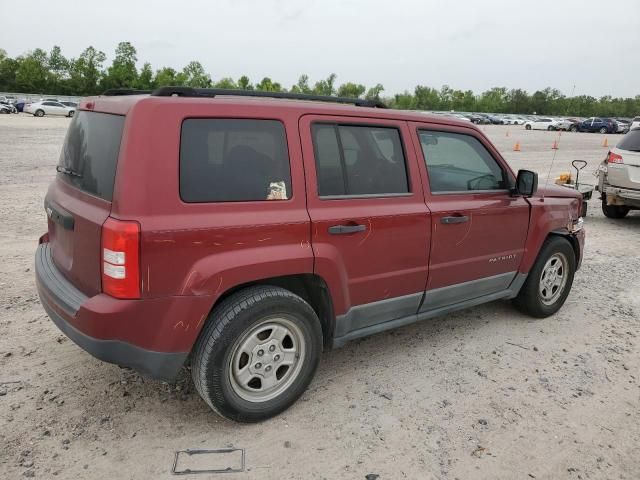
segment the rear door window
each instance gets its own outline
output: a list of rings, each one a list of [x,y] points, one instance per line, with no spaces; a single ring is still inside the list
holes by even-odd
[[[471,192],[481,190],[501,190],[506,189],[505,172],[482,144],[475,138],[469,135],[445,132],[421,130],[419,134],[420,141],[429,176],[430,189],[433,193],[456,192]]]
[[[112,200],[116,169],[125,118],[124,116],[95,112],[77,111],[70,124],[63,146],[58,165],[59,177],[82,191],[109,201]]]
[[[286,200],[292,197],[290,166],[284,126],[281,122],[272,120],[236,119],[186,119],[182,125],[180,156],[180,196],[186,202],[218,202]]]
[[[395,128],[387,127],[352,125],[344,125],[317,123],[312,126],[312,137],[314,146],[319,196],[323,197],[334,196],[376,196],[396,194],[405,194],[409,192],[406,163],[399,131]]]

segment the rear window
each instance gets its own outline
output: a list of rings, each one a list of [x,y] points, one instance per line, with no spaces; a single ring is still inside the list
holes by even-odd
[[[112,200],[116,168],[125,118],[124,116],[93,112],[78,111],[71,122],[63,146],[59,162],[59,170],[68,173],[59,173],[60,177],[82,191],[109,201]]]
[[[218,202],[284,200],[291,198],[291,180],[289,159],[284,127],[281,122],[272,120],[234,119],[186,119],[182,126],[180,153],[180,195],[184,202]]]
[[[626,134],[617,144],[617,148],[629,151],[640,152],[640,129],[633,129]]]

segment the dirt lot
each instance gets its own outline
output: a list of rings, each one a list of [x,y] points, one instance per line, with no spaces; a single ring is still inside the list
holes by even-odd
[[[174,450],[234,446],[246,449],[247,473],[227,474],[223,478],[333,479],[347,478],[420,479],[619,479],[638,479],[640,474],[640,357],[638,350],[640,331],[640,213],[619,221],[605,219],[595,198],[589,206],[586,255],[566,305],[556,316],[535,321],[514,311],[507,302],[497,302],[354,342],[324,355],[317,377],[299,402],[278,418],[256,425],[238,425],[215,416],[185,380],[176,387],[140,378],[137,374],[93,359],[63,336],[44,314],[34,288],[33,257],[37,239],[45,230],[43,198],[54,171],[68,119],[0,116],[0,258],[0,478],[124,478],[169,478]],[[515,168],[528,167],[546,176],[553,153],[551,145],[558,135],[550,132],[527,132],[521,127],[485,127],[487,133]],[[571,159],[588,159],[591,173],[605,153],[602,134],[562,134],[553,174],[566,170]],[[518,139],[523,151],[511,150]]]

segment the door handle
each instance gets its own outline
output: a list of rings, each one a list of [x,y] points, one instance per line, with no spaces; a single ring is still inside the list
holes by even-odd
[[[461,216],[446,216],[441,218],[441,223],[444,224],[455,224],[464,223],[468,221],[468,216],[464,216],[460,215]]]
[[[348,234],[362,232],[366,230],[366,225],[335,225],[329,227],[328,230],[329,234],[336,235],[344,234]]]

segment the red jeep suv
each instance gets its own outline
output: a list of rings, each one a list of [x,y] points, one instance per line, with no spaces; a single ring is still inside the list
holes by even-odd
[[[164,87],[153,92],[111,91],[82,101],[70,125],[53,182],[44,201],[49,224],[36,252],[36,281],[42,304],[55,324],[78,345],[101,360],[133,368],[152,377],[170,381],[188,364],[198,393],[220,415],[243,422],[259,421],[283,411],[302,394],[314,375],[322,351],[357,338],[498,299],[512,299],[518,309],[537,318],[551,315],[564,304],[581,260],[584,242],[580,194],[563,187],[537,188],[537,174],[522,169],[516,176],[497,150],[476,126],[446,117],[388,110],[378,101],[262,92]]]

